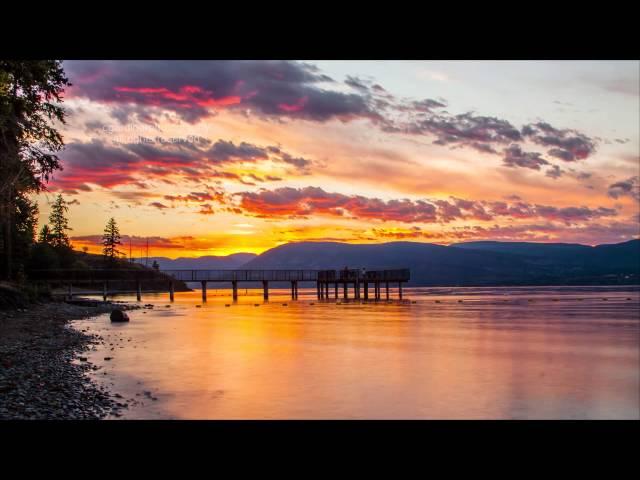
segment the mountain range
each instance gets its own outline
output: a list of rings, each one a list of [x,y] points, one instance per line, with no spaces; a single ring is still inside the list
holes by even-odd
[[[173,260],[162,257],[154,257],[162,269],[338,269],[346,267],[374,269],[411,268],[411,280],[408,285],[421,286],[545,285],[640,284],[640,238],[622,243],[588,246],[578,244],[486,241],[460,243],[447,246],[416,242],[392,242],[380,244],[354,244],[331,242],[300,242],[284,244],[259,254],[241,253],[219,257],[180,258]]]

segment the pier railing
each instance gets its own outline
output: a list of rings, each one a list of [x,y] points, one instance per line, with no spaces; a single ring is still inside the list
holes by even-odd
[[[164,269],[160,270],[138,269],[45,269],[29,272],[36,281],[57,282],[89,283],[116,280],[126,280],[143,281],[168,279],[167,277],[186,282],[229,282],[272,281],[347,282],[361,281],[374,282],[407,282],[410,278],[410,269],[374,270],[351,269],[343,270],[275,269],[236,269],[232,270],[206,269]]]
[[[405,282],[410,280],[410,269],[378,270],[346,269],[341,270],[324,270],[318,271],[318,275],[317,280],[321,282],[352,282],[356,281],[365,282]]]
[[[269,296],[269,282],[290,282],[292,299],[298,299],[298,282],[316,282],[318,300],[329,297],[329,285],[334,283],[334,297],[338,299],[338,284],[342,286],[344,299],[348,298],[348,290],[352,285],[356,299],[360,299],[360,289],[363,288],[364,298],[368,300],[368,289],[370,285],[373,289],[373,295],[376,300],[381,299],[381,288],[384,283],[387,300],[389,296],[390,283],[397,283],[399,299],[402,299],[402,284],[410,280],[410,269],[373,270],[347,269],[337,270],[273,269],[204,270],[184,269],[155,270],[145,269],[85,269],[81,270],[67,269],[34,270],[29,273],[32,281],[50,284],[67,284],[69,298],[73,297],[73,284],[77,286],[101,282],[103,289],[103,299],[106,299],[114,280],[134,282],[138,301],[142,299],[142,282],[160,281],[168,287],[171,302],[174,300],[175,281],[201,283],[203,302],[206,302],[207,282],[231,282],[233,300],[238,300],[238,282],[261,282],[265,301]]]
[[[170,276],[177,280],[188,282],[195,282],[206,281],[213,282],[254,281],[317,281],[318,270],[283,270],[279,269],[265,270],[184,270],[160,270],[165,274]]]

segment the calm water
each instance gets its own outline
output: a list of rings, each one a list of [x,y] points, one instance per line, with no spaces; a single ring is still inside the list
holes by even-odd
[[[106,340],[89,358],[101,368],[92,375],[125,398],[134,400],[122,418],[201,419],[560,419],[639,419],[640,383],[640,289],[636,288],[548,288],[405,288],[405,301],[373,304],[317,302],[314,290],[300,290],[300,301],[291,301],[286,290],[272,292],[270,302],[264,304],[259,290],[232,305],[229,291],[209,291],[208,304],[202,305],[199,292],[178,293],[170,308],[167,294],[143,296],[143,303],[153,303],[155,309],[130,312],[130,324],[111,324],[107,316],[75,322],[75,327],[102,335]]]

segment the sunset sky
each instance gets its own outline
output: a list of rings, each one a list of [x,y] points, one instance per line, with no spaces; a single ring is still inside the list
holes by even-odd
[[[119,224],[127,254],[130,236],[135,257],[149,236],[150,256],[197,256],[262,251],[290,241],[319,240],[365,243],[405,240],[445,244],[474,240],[513,240],[594,244],[619,242],[639,237],[640,63],[633,61],[529,61],[523,62],[449,61],[65,61],[63,65],[72,85],[64,96],[69,121],[62,128],[66,148],[60,155],[64,169],[49,183],[49,192],[38,196],[42,222],[46,221],[54,195],[61,192],[68,202],[73,246],[97,252],[105,223],[112,215]]]

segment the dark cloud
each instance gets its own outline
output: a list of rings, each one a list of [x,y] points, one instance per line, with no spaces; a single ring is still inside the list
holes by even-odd
[[[196,122],[212,114],[216,108],[250,109],[257,114],[324,121],[335,118],[364,117],[376,117],[367,96],[339,92],[323,88],[320,83],[333,82],[331,78],[320,73],[317,67],[300,62],[286,61],[69,61],[65,62],[65,69],[74,84],[69,91],[69,96],[80,96],[111,104],[120,108],[127,105],[143,105],[172,111],[188,122]],[[119,115],[126,117],[132,115],[125,108]]]
[[[222,192],[210,192],[192,192],[188,194],[182,195],[165,195],[163,199],[174,202],[185,202],[183,203],[194,202],[199,203],[205,201],[223,201]]]
[[[608,190],[608,195],[613,198],[616,199],[627,196],[635,199],[636,200],[640,201],[640,177],[636,176],[625,180],[619,181],[609,185]]]
[[[406,127],[406,132],[413,134],[430,134],[436,137],[435,144],[442,145],[466,146],[480,150],[495,153],[491,145],[500,144],[508,144],[522,140],[521,132],[507,121],[495,117],[477,116],[472,113],[466,113],[452,116],[444,113],[429,115],[425,118],[416,120]]]
[[[215,212],[211,204],[201,204],[200,209],[197,213],[203,215],[213,215]]]
[[[268,153],[267,149],[258,147],[249,143],[243,142],[237,145],[230,141],[218,140],[207,152],[208,158],[215,162],[244,161],[250,161],[263,160],[268,158]]]
[[[162,210],[169,208],[169,207],[159,202],[151,202],[149,205],[149,206]]]
[[[582,160],[595,153],[596,147],[594,140],[579,132],[569,129],[558,129],[545,122],[539,122],[534,124],[525,125],[522,132],[529,140],[539,145],[554,148],[549,149],[547,153],[551,156],[555,157],[567,162]]]
[[[91,189],[85,184],[92,183],[107,187],[134,182],[135,180],[132,174],[139,165],[140,158],[134,154],[125,150],[105,144],[100,141],[94,141],[87,143],[72,143],[67,145],[65,149],[60,155],[64,169],[53,177],[52,184],[61,189]]]
[[[549,165],[548,161],[541,157],[541,154],[537,152],[523,152],[520,146],[516,144],[513,144],[504,150],[503,165],[510,167],[520,167],[539,170],[542,165]]]
[[[617,210],[603,207],[591,208],[585,206],[575,207],[558,207],[529,203],[521,201],[507,202],[473,201],[452,197],[448,200],[418,200],[400,199],[384,200],[356,195],[348,195],[327,192],[318,187],[292,188],[285,187],[272,190],[263,189],[256,192],[242,192],[235,194],[239,199],[239,207],[247,214],[262,217],[306,217],[310,215],[322,215],[412,223],[447,223],[457,220],[474,220],[489,221],[497,217],[505,217],[515,219],[535,219],[539,218],[568,224],[588,221],[599,218],[617,216]]]
[[[551,168],[548,169],[545,174],[546,176],[551,178],[556,179],[560,177],[565,173],[564,171],[560,169],[560,167],[556,165],[552,165]]]
[[[579,221],[587,221],[603,217],[609,217],[618,215],[615,209],[600,207],[593,209],[586,207],[566,207],[560,208],[551,206],[539,205],[535,205],[535,215],[542,218],[561,221],[565,223],[569,223]]]
[[[347,85],[358,90],[364,91],[368,91],[370,82],[368,82],[357,77],[347,75],[347,76],[344,82]]]
[[[239,162],[255,163],[267,160],[286,166],[288,170],[306,175],[313,161],[302,157],[294,156],[278,147],[270,146],[263,147],[244,142],[236,144],[230,141],[220,140],[209,146],[210,141],[198,142],[172,142],[140,137],[139,141],[131,143],[109,143],[96,139],[87,143],[76,142],[70,143],[60,155],[65,170],[56,175],[52,182],[53,189],[75,193],[79,190],[90,191],[91,187],[86,184],[94,184],[109,188],[119,185],[131,185],[146,189],[145,182],[150,179],[160,179],[172,175],[177,175],[189,180],[198,181],[208,177],[226,178],[247,184],[246,180],[237,174],[221,172],[215,168],[221,165]]]
[[[273,216],[302,217],[313,214],[319,214],[337,216],[349,216],[359,218],[369,218],[385,220],[431,222],[436,220],[436,206],[423,201],[393,200],[387,201],[355,195],[351,196],[335,193],[329,193],[318,187],[295,188],[285,187],[271,191],[265,189],[258,192],[242,192],[238,194],[240,198],[240,205],[245,212],[260,216]]]
[[[447,104],[437,100],[431,99],[423,99],[425,100],[414,101],[411,105],[413,109],[418,112],[431,112],[435,109],[444,108],[448,105]]]
[[[274,146],[261,147],[248,143],[242,142],[236,146],[233,142],[227,141],[219,140],[206,152],[207,158],[215,162],[235,162],[233,161],[255,162],[270,159],[290,165],[301,171],[304,171],[313,164],[311,160],[300,157],[295,157],[278,147]]]

